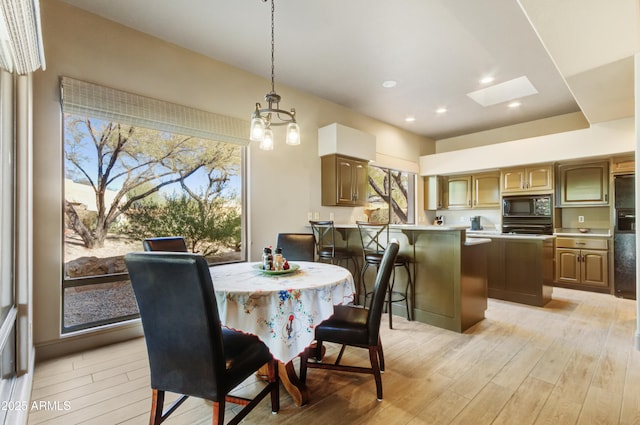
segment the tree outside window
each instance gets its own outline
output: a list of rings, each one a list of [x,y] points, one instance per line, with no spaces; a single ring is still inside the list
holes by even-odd
[[[126,279],[123,257],[127,252],[142,250],[142,239],[157,236],[184,236],[190,250],[206,256],[210,262],[238,261],[244,258],[242,250],[242,171],[244,148],[234,144],[183,135],[66,113],[64,117],[65,177],[65,242],[63,330],[75,330],[135,317],[137,309],[130,285]]]
[[[394,224],[407,224],[415,223],[414,203],[415,183],[415,174],[407,172],[401,171],[370,165],[368,169],[369,179],[368,205],[365,209],[370,221]]]

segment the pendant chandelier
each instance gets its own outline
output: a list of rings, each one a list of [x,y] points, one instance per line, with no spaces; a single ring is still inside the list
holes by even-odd
[[[258,102],[252,115],[250,130],[250,140],[260,142],[260,149],[267,150],[272,150],[274,144],[272,126],[276,126],[287,125],[286,134],[286,143],[289,145],[300,145],[300,130],[295,118],[295,109],[292,108],[290,112],[280,109],[279,103],[282,97],[275,92],[274,55],[274,0],[271,0],[271,91],[264,96],[268,106],[267,108],[263,108]],[[262,0],[264,3],[268,0]]]

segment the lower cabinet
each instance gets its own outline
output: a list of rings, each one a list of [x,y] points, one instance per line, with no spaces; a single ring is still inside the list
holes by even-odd
[[[601,238],[570,238],[558,237],[556,243],[556,266],[555,281],[563,286],[574,287],[580,289],[598,289],[609,293],[609,261],[608,240]]]
[[[553,277],[553,259],[554,243],[553,239],[542,240],[533,238],[493,238],[489,248],[488,291],[489,297],[499,299],[536,306],[543,306],[551,300]]]

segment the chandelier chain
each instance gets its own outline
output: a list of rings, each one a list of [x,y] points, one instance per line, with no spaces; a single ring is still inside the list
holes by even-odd
[[[274,52],[275,48],[274,23],[274,15],[275,9],[274,4],[274,0],[271,0],[271,88],[272,93],[275,93],[275,57]]]

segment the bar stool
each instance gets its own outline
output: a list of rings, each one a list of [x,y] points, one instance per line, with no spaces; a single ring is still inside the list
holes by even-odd
[[[375,223],[356,221],[358,227],[362,244],[363,262],[360,279],[365,296],[365,304],[368,296],[372,295],[372,291],[367,292],[365,277],[365,273],[369,266],[375,266],[377,270],[380,266],[384,253],[386,247],[389,242],[389,228],[388,224],[382,223]],[[411,311],[409,307],[409,290],[412,286],[412,279],[410,271],[410,259],[402,255],[397,255],[394,266],[393,278],[388,288],[388,292],[386,302],[389,314],[389,328],[392,329],[392,303],[404,302],[406,307],[407,315],[407,320],[411,320]],[[398,267],[403,267],[407,275],[407,279],[404,291],[400,291],[394,290],[395,286],[395,269]]]
[[[348,270],[349,261],[353,261],[354,270],[353,275],[355,280],[356,294],[356,301],[358,298],[359,276],[358,269],[357,255],[351,248],[336,245],[335,229],[333,221],[309,221],[315,238],[316,250],[319,262],[327,261],[331,263],[340,265],[340,261],[344,261]]]

